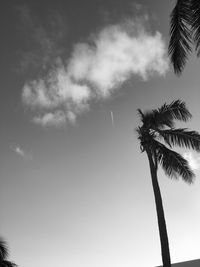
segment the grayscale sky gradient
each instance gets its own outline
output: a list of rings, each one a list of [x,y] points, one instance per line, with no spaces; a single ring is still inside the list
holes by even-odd
[[[0,120],[1,124],[0,153],[0,234],[8,240],[12,260],[22,267],[143,267],[157,266],[161,264],[160,246],[153,194],[148,163],[145,155],[141,153],[134,129],[139,125],[136,108],[147,109],[154,108],[178,98],[185,101],[193,116],[192,120],[185,126],[200,131],[200,88],[199,61],[192,56],[181,77],[175,77],[167,57],[167,47],[169,39],[169,15],[175,1],[146,0],[136,2],[128,0],[72,0],[26,1],[2,0],[0,11],[1,52],[0,69],[1,76],[0,83]],[[200,235],[200,155],[183,150],[181,152],[189,161],[196,174],[195,185],[189,186],[181,181],[172,181],[159,170],[159,180],[162,192],[170,243],[172,262],[191,260],[199,257]]]

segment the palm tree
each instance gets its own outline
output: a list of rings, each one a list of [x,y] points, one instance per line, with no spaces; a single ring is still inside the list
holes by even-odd
[[[188,56],[192,50],[192,45],[194,45],[198,56],[200,56],[200,0],[178,0],[174,8],[171,13],[170,32],[170,37],[169,48],[168,50],[174,70],[177,75],[181,74],[184,68],[187,61]]]
[[[18,266],[16,264],[12,262],[7,260],[9,254],[8,249],[7,243],[1,238],[0,239],[0,267],[14,267]]]
[[[186,122],[191,116],[191,114],[186,107],[185,103],[177,99],[170,104],[166,104],[166,103],[159,108],[143,113],[139,108],[138,111],[139,115],[142,122],[142,126],[140,126],[136,129],[140,143],[141,152],[146,152],[149,161],[151,177],[155,200],[157,215],[160,238],[161,246],[162,259],[164,267],[170,267],[171,265],[170,255],[167,231],[161,195],[157,177],[158,164],[160,164],[167,175],[173,178],[178,178],[180,175],[185,182],[191,184],[194,178],[194,174],[190,168],[187,160],[178,153],[172,150],[171,148],[176,145],[199,151],[200,151],[200,134],[195,131],[190,131],[185,128],[174,128],[174,120],[178,120]]]

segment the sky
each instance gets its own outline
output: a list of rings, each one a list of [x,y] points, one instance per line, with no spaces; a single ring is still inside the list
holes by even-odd
[[[153,267],[161,265],[160,245],[154,200],[147,157],[140,150],[135,129],[140,123],[136,108],[144,110],[155,108],[178,99],[184,100],[193,117],[191,121],[180,126],[200,131],[200,108],[199,104],[200,64],[196,56],[192,54],[181,77],[175,76],[167,54],[170,13],[175,1],[145,0],[140,1],[120,0],[55,0],[44,1],[2,0],[0,12],[1,52],[0,107],[1,136],[0,141],[0,210],[1,214],[0,233],[8,242],[10,250],[10,258],[21,267],[133,267]],[[170,179],[159,169],[158,173],[167,224],[172,263],[199,258],[200,232],[200,155],[183,149],[180,152],[189,162],[196,175],[195,184],[189,185],[180,180],[174,181]]]

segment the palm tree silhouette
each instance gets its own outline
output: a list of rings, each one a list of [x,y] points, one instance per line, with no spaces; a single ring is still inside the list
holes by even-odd
[[[198,56],[200,56],[200,0],[178,0],[174,8],[171,13],[170,32],[170,37],[169,48],[168,50],[174,70],[177,75],[181,74],[184,68],[187,61],[188,55],[192,50],[192,45],[194,45]]]
[[[1,238],[0,239],[0,267],[14,267],[18,266],[16,264],[12,262],[7,260],[9,254],[8,249],[7,243]]]
[[[174,128],[174,120],[177,120],[186,122],[191,116],[191,114],[186,107],[185,103],[177,99],[170,104],[166,104],[166,103],[159,108],[143,113],[139,108],[138,111],[139,115],[142,122],[142,126],[140,126],[136,129],[140,143],[141,152],[146,152],[148,157],[150,167],[151,177],[155,200],[157,215],[160,238],[161,246],[162,259],[164,267],[170,267],[171,265],[170,255],[167,231],[161,195],[157,177],[158,163],[162,167],[167,175],[174,178],[181,176],[183,180],[189,184],[193,182],[194,174],[190,168],[186,159],[185,159],[178,153],[172,150],[171,148],[176,145],[199,151],[200,151],[200,134],[195,131],[190,131],[185,128]],[[161,142],[163,141],[167,144],[167,146]]]

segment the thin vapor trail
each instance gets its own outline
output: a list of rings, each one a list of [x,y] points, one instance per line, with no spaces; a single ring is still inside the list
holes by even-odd
[[[112,125],[114,128],[114,118],[113,113],[114,112],[110,111],[111,117]]]

